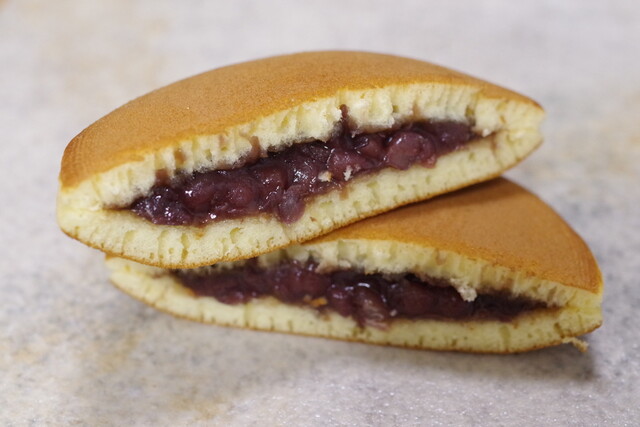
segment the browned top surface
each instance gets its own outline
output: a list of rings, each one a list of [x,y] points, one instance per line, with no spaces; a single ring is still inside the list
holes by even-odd
[[[169,85],[129,102],[91,125],[72,140],[65,151],[60,176],[63,187],[72,187],[94,174],[137,159],[144,153],[166,147],[179,140],[197,135],[216,134],[229,127],[252,121],[258,118],[312,100],[327,97],[342,89],[362,90],[390,85],[426,82],[438,82],[456,85],[473,85],[481,89],[485,96],[511,98],[534,104],[532,100],[505,89],[442,67],[416,60],[386,55],[357,52],[311,52],[269,58],[229,66],[207,72]]]
[[[595,292],[602,286],[600,273],[594,257],[584,242],[557,213],[537,197],[521,187],[505,179],[497,179],[486,183],[480,184],[424,202],[412,205],[352,224],[310,242],[315,243],[342,239],[393,240],[451,251],[473,258],[484,260],[528,273],[540,278]]]

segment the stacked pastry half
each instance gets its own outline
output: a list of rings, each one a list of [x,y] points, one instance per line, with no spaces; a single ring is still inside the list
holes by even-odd
[[[541,107],[524,96],[449,69],[406,58],[361,52],[313,52],[264,59],[217,69],[171,84],[126,104],[91,125],[70,142],[63,156],[57,209],[59,225],[68,235],[105,252],[113,283],[127,293],[159,309],[189,319],[224,325],[428,349],[505,353],[518,352],[566,342],[584,346],[576,337],[600,326],[602,281],[596,262],[581,238],[542,200],[498,175],[522,160],[540,144]]]

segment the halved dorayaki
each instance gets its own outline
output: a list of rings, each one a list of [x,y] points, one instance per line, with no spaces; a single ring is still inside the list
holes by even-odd
[[[361,221],[304,244],[291,246],[248,260],[228,262],[192,269],[161,269],[114,257],[107,258],[113,283],[128,294],[159,309],[181,317],[214,324],[428,349],[501,353],[520,352],[568,342],[582,348],[586,345],[575,337],[591,331],[601,324],[602,279],[596,261],[581,238],[545,203],[521,187],[505,179],[497,179]]]
[[[394,56],[354,52],[312,52],[264,59],[221,68],[174,83],[134,100],[95,122],[70,142],[62,160],[57,214],[60,226],[69,235],[110,254],[161,267],[193,267],[226,260],[243,259],[316,237],[346,224],[401,206],[496,176],[528,155],[542,141],[538,128],[544,112],[533,100],[486,82],[428,63]]]

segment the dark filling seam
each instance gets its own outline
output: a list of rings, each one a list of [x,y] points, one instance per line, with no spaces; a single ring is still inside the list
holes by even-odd
[[[448,280],[429,277],[419,278],[412,274],[367,274],[351,270],[338,270],[331,272],[317,272],[318,263],[289,260],[267,268],[260,267],[256,259],[251,259],[239,267],[217,272],[198,270],[174,270],[171,274],[198,297],[212,297],[225,304],[234,305],[247,303],[253,299],[271,296],[284,303],[312,307],[320,312],[333,311],[345,317],[352,317],[361,327],[370,326],[384,329],[395,319],[492,320],[507,322],[525,312],[547,307],[544,303],[521,297],[513,297],[503,293],[479,295],[472,301],[465,301]]]
[[[238,218],[266,213],[274,215],[282,222],[290,224],[298,220],[303,214],[306,202],[313,197],[344,186],[351,179],[387,168],[405,170],[416,164],[434,168],[438,157],[459,149],[480,137],[472,132],[470,124],[451,121],[434,121],[414,122],[389,130],[367,133],[358,133],[350,128],[346,108],[343,107],[343,116],[338,129],[329,140],[296,144],[278,153],[265,153],[266,157],[258,158],[260,153],[254,152],[243,164],[232,169],[198,172],[174,178],[171,182],[164,176],[159,175],[149,195],[139,198],[127,208],[139,216],[160,225],[202,225],[212,221]]]

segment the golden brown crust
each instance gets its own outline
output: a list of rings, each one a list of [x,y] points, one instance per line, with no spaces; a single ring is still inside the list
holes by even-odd
[[[513,99],[534,105],[534,101],[516,93],[448,69],[420,61],[388,55],[359,52],[310,52],[269,58],[220,68],[171,84],[132,101],[94,123],[71,141],[64,153],[60,177],[62,187],[73,187],[89,177],[125,163],[140,160],[143,155],[191,137],[219,133],[225,129],[309,101],[329,96],[340,90],[355,90],[416,83],[444,83],[456,86],[474,86],[486,98]]]
[[[596,261],[585,243],[558,214],[536,196],[516,184],[504,179],[495,180],[432,199],[431,201],[415,204],[355,223],[309,242],[313,244],[338,240],[390,240],[451,251],[468,257],[481,259],[546,280],[597,293],[602,289],[602,279]]]

